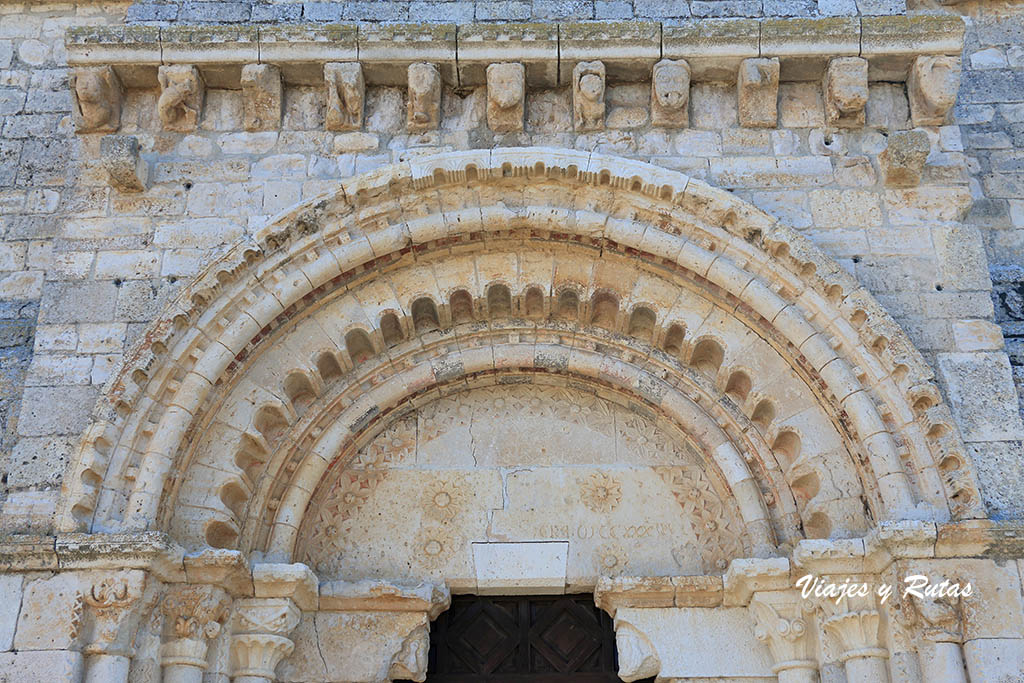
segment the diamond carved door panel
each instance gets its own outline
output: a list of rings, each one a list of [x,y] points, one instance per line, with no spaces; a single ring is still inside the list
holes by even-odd
[[[441,615],[431,627],[431,642],[427,679],[428,683],[607,683],[618,681],[614,634],[611,617],[595,607],[592,595],[516,597],[456,596],[450,609]]]

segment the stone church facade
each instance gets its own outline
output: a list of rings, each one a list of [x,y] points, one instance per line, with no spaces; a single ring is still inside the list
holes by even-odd
[[[458,596],[590,595],[611,621],[622,681],[1024,681],[1024,432],[1018,388],[1024,383],[1024,6],[987,0],[396,0],[333,2],[0,2],[0,356],[3,368],[0,516],[0,678],[6,681],[263,682],[430,680],[431,626]],[[903,595],[905,578],[916,576],[971,590]],[[800,590],[810,581],[866,589],[838,597]]]

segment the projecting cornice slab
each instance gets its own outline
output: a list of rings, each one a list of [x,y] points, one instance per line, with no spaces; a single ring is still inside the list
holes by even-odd
[[[904,80],[915,57],[926,55],[960,55],[965,27],[960,17],[924,15],[887,17],[709,20],[669,26],[651,22],[532,24],[420,24],[155,27],[151,26],[83,27],[69,29],[66,40],[70,66],[112,66],[125,87],[156,87],[159,65],[187,64],[196,66],[208,87],[238,88],[244,64],[269,64],[280,68],[285,83],[308,85],[322,84],[324,63],[357,61],[362,64],[367,85],[405,85],[408,65],[419,62],[435,63],[445,84],[464,87],[484,84],[487,64],[509,61],[524,63],[528,87],[549,87],[568,84],[578,62],[599,60],[605,64],[608,78],[614,81],[649,79],[651,67],[661,58],[688,60],[695,80],[734,81],[741,60],[758,57],[779,57],[782,80],[814,80],[822,77],[829,59],[840,56],[860,56],[868,59],[870,80]]]

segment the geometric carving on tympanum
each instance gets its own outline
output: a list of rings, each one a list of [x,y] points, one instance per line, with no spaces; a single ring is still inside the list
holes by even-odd
[[[321,503],[315,507],[317,518],[310,528],[307,546],[309,556],[324,558],[336,556],[344,552],[345,537],[349,529],[345,524],[369,502],[375,489],[386,476],[386,470],[361,471],[355,470],[345,470],[338,478]]]
[[[621,482],[617,479],[603,472],[595,472],[579,480],[581,494],[580,499],[586,507],[595,513],[608,513],[616,509],[622,499]]]
[[[729,561],[745,554],[744,534],[728,506],[724,504],[700,467],[692,466],[660,467],[655,469],[669,487],[690,523],[697,542],[704,569],[708,574],[716,574],[726,571]]]
[[[425,485],[421,502],[421,508],[427,517],[443,523],[453,520],[463,512],[468,496],[466,490],[465,478],[459,475],[442,475]]]
[[[622,545],[616,542],[606,542],[596,547],[594,551],[594,564],[596,565],[601,576],[615,577],[625,574],[629,564],[630,554],[624,549]]]
[[[417,535],[413,554],[422,565],[431,570],[444,570],[457,553],[464,552],[467,546],[467,542],[465,538],[453,524],[429,524],[422,527]]]

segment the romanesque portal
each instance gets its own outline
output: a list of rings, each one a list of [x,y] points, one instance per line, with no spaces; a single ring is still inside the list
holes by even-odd
[[[0,586],[21,598],[0,606],[0,675],[12,680],[357,683],[528,671],[538,682],[576,673],[633,681],[1009,681],[1024,668],[1020,526],[995,520],[1013,512],[1021,429],[1001,335],[991,318],[985,251],[966,212],[976,197],[1010,187],[969,173],[1019,167],[1019,158],[968,163],[956,124],[966,22],[945,13],[854,15],[623,23],[298,24],[176,26],[164,3],[140,3],[127,15],[157,17],[122,26],[83,9],[73,29],[32,18],[64,9],[1,10],[0,64],[48,64],[46,37],[59,32],[68,135],[77,142],[73,200],[49,223],[50,190],[22,189],[22,179],[48,178],[35,154],[18,151],[17,189],[2,195],[8,248],[0,261],[50,264],[0,281],[1,292],[45,290],[9,490],[1,501]],[[908,596],[876,592],[911,575],[972,584],[971,594]],[[799,592],[801,578],[872,588],[837,598]],[[0,131],[39,137],[48,126],[16,115]],[[56,79],[9,70],[3,84]],[[329,12],[333,3],[303,3],[300,15]],[[287,3],[259,3],[259,12],[285,12]],[[7,32],[24,31],[15,60]],[[206,3],[229,16],[241,3]],[[61,457],[58,436],[78,445]]]

